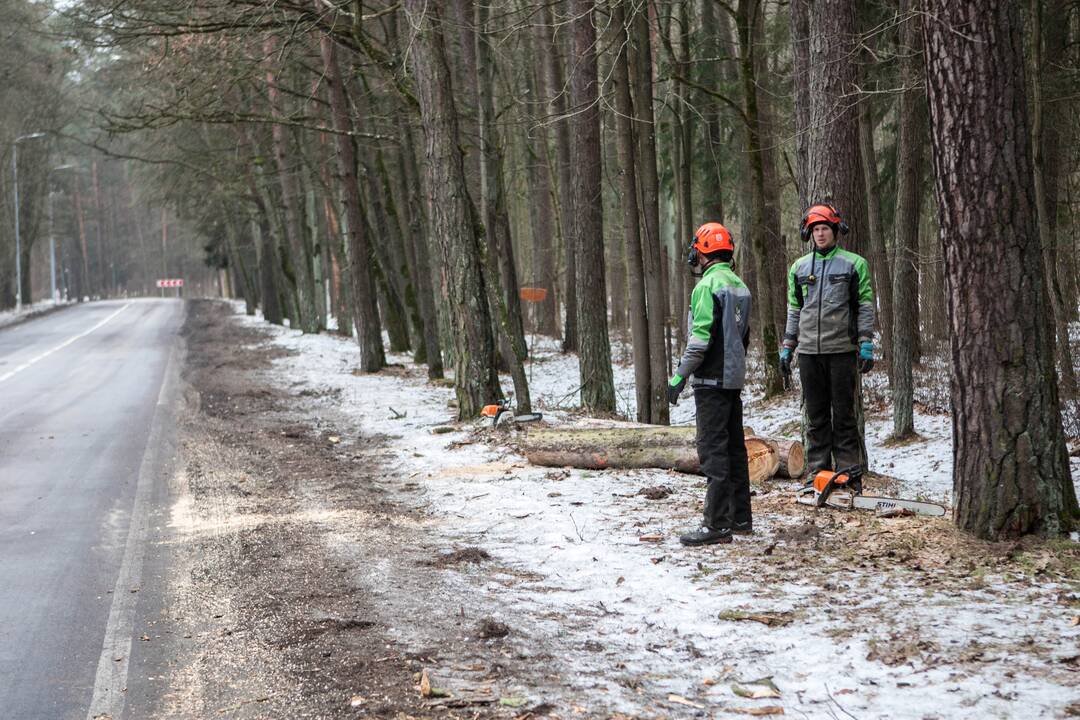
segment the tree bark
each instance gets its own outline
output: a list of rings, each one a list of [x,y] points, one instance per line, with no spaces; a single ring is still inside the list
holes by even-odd
[[[292,165],[284,125],[276,121],[272,126],[272,137],[276,167],[278,171],[282,195],[281,199],[285,216],[284,233],[291,259],[290,267],[295,280],[298,328],[307,333],[316,333],[320,330],[310,256],[305,245],[300,209],[298,205],[300,201],[295,171]],[[284,115],[281,105],[280,93],[273,65],[276,60],[277,37],[269,34],[264,41],[264,53],[267,64],[265,77],[271,114],[275,119],[283,119]]]
[[[674,133],[675,158],[673,173],[676,186],[675,199],[678,210],[674,237],[676,250],[684,250],[696,228],[693,212],[693,183],[694,129],[692,102],[688,88],[682,83],[677,83],[676,88],[679,97],[674,120]],[[672,290],[672,308],[679,309],[675,316],[676,348],[684,348],[687,341],[687,326],[685,319],[688,315],[690,288],[690,274],[686,265],[680,261],[675,264],[671,280]],[[691,67],[691,29],[689,15],[689,0],[679,3],[679,21],[677,25],[677,37],[672,40],[677,42],[677,66],[680,77],[689,77]]]
[[[549,106],[555,137],[555,162],[559,201],[556,206],[560,236],[562,240],[564,262],[563,279],[564,318],[562,352],[578,351],[576,262],[577,255],[572,228],[573,187],[571,157],[571,125],[567,115],[567,91],[563,69],[561,49],[552,19],[550,6],[544,2],[540,7],[538,32],[542,32],[543,42],[537,42],[544,59],[543,68],[551,95]]]
[[[103,230],[103,215],[101,203],[101,195],[97,161],[93,161],[91,165],[91,179],[94,198],[94,222],[96,237],[96,247],[98,278],[95,286],[102,297],[110,297],[110,288],[109,275],[105,259],[105,242]],[[20,288],[20,292],[27,291],[21,296],[30,301],[29,288],[30,273],[23,273],[23,280],[24,288]],[[24,267],[29,267],[28,261],[29,257],[24,251],[24,257],[21,258]]]
[[[571,106],[574,112],[572,123],[573,201],[573,241],[578,252],[577,273],[578,297],[579,355],[582,406],[592,411],[615,412],[615,400],[607,322],[607,298],[604,266],[601,179],[601,155],[596,40],[592,0],[571,0],[573,54],[578,60],[571,79]]]
[[[897,194],[895,218],[896,236],[894,252],[893,293],[894,310],[891,331],[890,383],[893,403],[893,438],[899,440],[914,436],[912,367],[915,361],[915,338],[919,329],[918,303],[919,221],[923,190],[921,185],[923,148],[926,142],[926,119],[923,93],[914,88],[922,76],[921,41],[917,16],[911,15],[904,20],[901,32],[901,57],[900,84],[907,89],[901,94],[899,104],[899,130],[897,142]],[[901,13],[909,14],[914,0],[902,0]]]
[[[441,30],[440,8],[423,0],[404,0],[411,25],[419,31],[410,56],[425,135],[427,187],[432,197],[432,234],[440,245],[444,269],[445,296],[453,332],[456,398],[458,402],[458,418],[474,418],[483,406],[501,396],[495,364],[495,350],[487,290],[482,267],[479,237],[469,205],[451,83]]]
[[[693,426],[666,427],[662,426],[592,429],[543,429],[531,431],[524,443],[525,457],[533,464],[558,467],[569,466],[587,469],[626,469],[657,468],[700,474],[696,445],[696,432]],[[751,482],[759,482],[774,476],[780,467],[781,461],[777,443],[769,439],[748,436],[746,443]]]
[[[776,323],[776,293],[772,290],[787,273],[776,271],[769,257],[776,252],[783,253],[778,230],[778,206],[773,206],[775,224],[766,221],[766,199],[765,156],[772,150],[762,146],[761,121],[758,110],[758,78],[756,74],[755,46],[760,34],[762,6],[758,0],[739,0],[736,18],[740,47],[740,66],[745,112],[744,123],[750,175],[750,200],[749,233],[758,281],[755,303],[765,365],[765,398],[784,393],[783,380],[779,366],[778,352],[780,335]]]
[[[874,124],[872,114],[871,96],[859,100],[858,117],[858,126],[863,179],[867,213],[868,261],[874,280],[874,288],[880,299],[877,307],[883,360],[888,364],[890,378],[892,378],[891,350],[894,302],[892,296],[892,275],[881,212],[877,158],[874,140]],[[897,223],[907,223],[915,221],[897,213],[895,217]],[[906,119],[902,112],[898,121],[903,123]]]
[[[630,87],[627,53],[626,13],[625,8],[630,0],[618,0],[612,7],[612,25],[616,33],[615,46],[619,48],[613,69],[615,101],[615,118],[619,166],[620,198],[623,226],[623,245],[626,253],[629,295],[629,306],[638,422],[652,422],[649,327],[645,291],[645,278],[638,205],[638,187],[635,169],[634,130],[631,120],[634,116]]]
[[[977,5],[940,0],[922,0],[923,24],[936,191],[944,252],[953,366],[951,387],[954,442],[954,519],[958,526],[982,538],[995,539],[1031,533],[1056,534],[1080,517],[1067,459],[1053,363],[1043,262],[1037,228],[1024,66],[1023,26],[1015,2],[987,0]],[[992,252],[986,251],[987,238],[997,239]]]
[[[489,286],[492,296],[490,301],[498,322],[503,353],[509,365],[514,386],[514,399],[517,413],[531,413],[531,399],[525,368],[528,350],[525,340],[519,288],[507,204],[502,145],[495,120],[494,77],[495,61],[485,38],[488,8],[484,3],[474,5],[473,36],[475,40],[477,64],[474,69],[478,100],[478,126],[480,131],[482,220],[489,239],[489,266],[492,271]]]
[[[254,229],[259,249],[259,277],[261,305],[264,319],[271,324],[283,325],[283,315],[279,300],[279,291],[277,286],[275,269],[277,262],[272,233],[265,211],[260,213],[258,219],[252,221],[255,225]]]
[[[638,169],[639,201],[642,218],[643,255],[646,279],[646,294],[649,317],[649,346],[652,417],[654,423],[666,425],[669,421],[669,410],[666,395],[668,349],[666,339],[666,326],[669,314],[668,305],[668,281],[659,226],[659,185],[656,155],[655,116],[653,106],[653,65],[648,12],[648,4],[640,4],[629,20],[631,43],[628,56],[635,114],[636,155]]]
[[[728,152],[724,140],[724,129],[732,125],[727,119],[727,107],[719,98],[708,96],[702,100],[706,139],[702,191],[703,220],[723,223],[725,219],[724,180],[724,167]],[[701,49],[706,70],[704,76],[710,80],[712,89],[720,92],[724,84],[733,83],[737,74],[733,69],[734,54],[730,28],[729,17],[726,11],[717,12],[715,0],[702,0],[700,8],[701,27],[704,34]],[[682,323],[682,312],[676,318],[676,322]]]
[[[1043,251],[1050,305],[1052,311],[1056,338],[1051,334],[1052,349],[1060,369],[1060,390],[1064,399],[1071,400],[1077,398],[1077,383],[1072,361],[1068,323],[1070,311],[1066,306],[1057,273],[1056,202],[1056,162],[1046,162],[1048,153],[1056,158],[1056,147],[1059,137],[1056,123],[1047,127],[1043,120],[1048,111],[1043,96],[1044,75],[1042,17],[1042,0],[1031,0],[1032,32],[1032,136],[1034,189],[1037,211],[1039,236]],[[1055,17],[1056,24],[1067,26],[1067,17]]]
[[[408,198],[407,203],[410,208],[408,238],[412,245],[416,264],[417,288],[423,320],[423,329],[429,380],[444,378],[443,347],[439,331],[439,314],[434,291],[435,282],[430,254],[430,238],[424,209],[428,206],[420,199],[426,195],[422,192],[422,179],[416,165],[412,126],[402,114],[401,121],[404,142],[398,152],[400,178],[404,185],[403,195]]]
[[[529,204],[533,235],[534,260],[532,264],[534,275],[534,285],[548,291],[544,300],[532,303],[535,332],[551,337],[559,337],[556,250],[557,245],[558,219],[555,184],[551,167],[549,122],[540,109],[551,102],[552,89],[544,66],[550,51],[547,30],[543,24],[537,22],[533,29],[533,37],[525,37],[533,70],[531,77],[538,108],[531,117],[532,131],[526,147],[531,197]]]
[[[320,43],[323,62],[327,75],[332,117],[335,129],[336,157],[338,170],[343,187],[347,229],[350,285],[353,315],[357,330],[357,341],[360,347],[360,369],[364,372],[376,372],[386,364],[382,339],[382,332],[370,263],[371,253],[360,207],[361,193],[356,173],[357,165],[354,141],[347,133],[352,129],[349,117],[349,106],[333,40],[325,34]]]
[[[763,198],[763,216],[766,243],[769,249],[764,265],[768,268],[768,290],[772,295],[772,319],[775,324],[778,338],[782,335],[786,323],[787,309],[787,291],[785,279],[789,267],[784,237],[781,230],[781,196],[782,186],[777,168],[777,151],[780,146],[777,114],[775,110],[775,73],[770,71],[769,62],[771,45],[765,35],[765,22],[768,11],[768,3],[758,0],[753,31],[753,46],[754,74],[756,78],[758,121],[764,189]],[[776,362],[778,368],[778,353],[772,353],[766,363]]]
[[[810,206],[808,175],[809,171],[809,140],[808,135],[811,124],[810,89],[809,73],[811,68],[810,59],[810,0],[791,0],[791,40],[793,59],[792,85],[793,89],[793,112],[795,135],[795,179],[796,189],[799,199],[800,212]]]
[[[844,248],[866,257],[869,247],[868,228],[858,132],[856,70],[853,58],[857,57],[857,35],[855,17],[855,0],[815,0],[809,16],[809,125],[806,133],[799,136],[807,143],[806,195],[809,203],[828,203],[836,207],[850,228],[850,234],[837,239]]]
[[[73,184],[74,190],[74,202],[77,219],[79,241],[78,246],[80,252],[81,280],[79,284],[79,299],[81,303],[83,297],[89,297],[92,292],[89,267],[89,256],[84,214],[81,199],[79,174],[75,173]]]

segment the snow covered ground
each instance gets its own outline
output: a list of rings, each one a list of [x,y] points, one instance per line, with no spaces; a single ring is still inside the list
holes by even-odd
[[[946,520],[915,518],[882,521],[867,514],[814,510],[792,504],[785,485],[761,487],[755,500],[755,535],[729,545],[690,550],[678,545],[677,534],[698,522],[704,485],[699,478],[661,471],[589,471],[532,467],[514,448],[514,434],[487,428],[484,422],[454,424],[453,389],[431,384],[406,355],[389,358],[400,366],[376,375],[356,375],[357,346],[335,335],[309,336],[237,314],[237,322],[257,323],[294,354],[275,360],[272,379],[283,387],[338,398],[336,409],[354,421],[357,436],[385,436],[395,452],[383,462],[389,478],[421,487],[415,501],[433,517],[426,531],[440,534],[453,547],[481,547],[494,557],[497,570],[463,567],[454,581],[487,593],[495,613],[515,629],[511,639],[519,653],[536,658],[537,683],[521,690],[533,701],[561,701],[579,716],[710,717],[780,713],[805,717],[912,718],[1060,717],[1080,710],[1080,595],[1075,568],[1056,561],[1055,546],[995,546],[958,539]],[[867,441],[873,469],[905,479],[904,494],[950,500],[951,434],[948,416],[917,414],[915,427],[925,440],[898,448],[884,446],[892,418],[873,414],[868,420]],[[549,341],[538,343],[530,371],[534,406],[553,424],[577,421],[578,363]],[[796,437],[797,399],[764,403],[750,390],[744,421],[762,435]],[[634,392],[631,368],[615,366],[619,411],[632,417]],[[402,642],[423,646],[423,623],[402,623],[393,630]],[[674,423],[693,423],[693,400],[687,395],[674,410]],[[655,502],[637,492],[663,485],[672,495]],[[542,683],[547,674],[574,679],[553,690]],[[1080,481],[1080,462],[1073,458],[1073,482]],[[534,696],[540,692],[558,692],[559,698]]]
[[[32,304],[26,304],[17,312],[13,307],[12,309],[0,311],[0,327],[20,322],[29,318],[50,312],[57,308],[70,303],[64,301],[60,302],[56,302],[49,300],[45,300]]]

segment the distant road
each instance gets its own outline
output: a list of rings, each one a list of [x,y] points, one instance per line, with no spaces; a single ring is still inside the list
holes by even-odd
[[[182,300],[142,299],[81,304],[0,331],[0,714],[12,718],[82,719],[101,714],[119,718],[126,686],[133,623],[136,615],[152,611],[141,583],[150,533],[149,516],[165,501],[166,466],[172,459],[174,365],[169,363],[184,314]]]

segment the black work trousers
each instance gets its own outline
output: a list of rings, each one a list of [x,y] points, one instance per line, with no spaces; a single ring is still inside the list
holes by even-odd
[[[696,445],[701,469],[708,482],[704,512],[704,525],[715,530],[732,527],[733,522],[749,523],[751,519],[750,492],[747,455],[744,436],[741,391],[698,386],[694,391],[696,407]]]
[[[833,354],[799,354],[799,370],[807,418],[806,437],[806,450],[807,470],[811,475],[822,469],[838,470],[861,464],[862,446],[855,415],[856,369],[856,353],[848,352]]]

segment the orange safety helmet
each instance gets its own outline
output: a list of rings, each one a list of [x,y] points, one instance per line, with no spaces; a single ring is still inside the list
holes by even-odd
[[[850,229],[833,206],[825,204],[819,204],[810,207],[804,214],[800,228],[801,237],[805,242],[810,240],[812,225],[826,223],[831,227],[835,235],[847,234]]]
[[[701,256],[725,250],[734,252],[734,245],[731,234],[721,223],[710,222],[704,224],[697,229],[690,247],[688,262],[692,267],[699,265]]]

